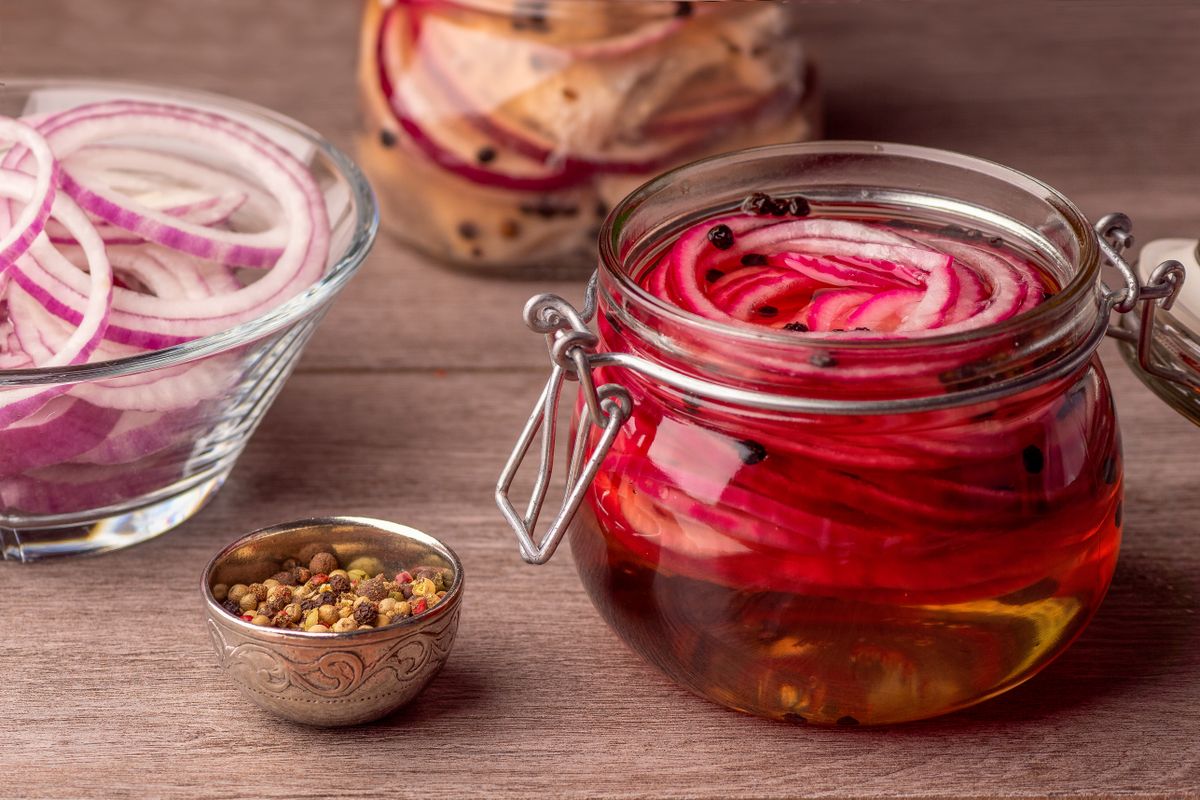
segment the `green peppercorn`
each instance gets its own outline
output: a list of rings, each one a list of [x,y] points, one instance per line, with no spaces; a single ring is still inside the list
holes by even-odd
[[[251,612],[256,610],[259,604],[259,600],[255,594],[251,592],[246,592],[241,598],[239,605],[244,612]]]
[[[226,584],[217,584],[212,587],[212,594],[215,600],[222,602],[228,598],[229,588]]]
[[[370,556],[361,556],[351,561],[347,568],[351,572],[356,571],[360,571],[367,575],[376,575],[383,571],[382,565],[378,559]]]
[[[240,602],[241,598],[247,593],[247,586],[243,584],[235,584],[228,589],[227,599],[236,602]]]

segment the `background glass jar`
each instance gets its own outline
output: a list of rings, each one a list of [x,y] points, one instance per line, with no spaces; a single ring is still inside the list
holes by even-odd
[[[815,137],[816,98],[790,6],[779,2],[668,2],[664,0],[442,0],[433,2],[366,0],[359,77],[365,119],[358,154],[379,195],[385,227],[408,244],[441,261],[478,270],[516,274],[581,271],[594,265],[596,232],[610,208],[636,186],[668,168],[708,154],[762,144],[801,141]]]
[[[579,500],[568,534],[584,586],[611,626],[638,652],[688,689],[732,708],[784,720],[847,724],[900,722],[941,714],[984,700],[1031,677],[1066,647],[1097,609],[1113,575],[1122,524],[1122,468],[1117,422],[1107,380],[1095,351],[1106,332],[1110,310],[1130,311],[1141,289],[1114,247],[1096,234],[1076,208],[1055,190],[1003,167],[951,153],[890,145],[832,143],[758,149],[700,162],[648,184],[616,208],[602,237],[597,306],[598,338],[585,331],[582,317],[552,295],[533,299],[526,321],[551,337],[556,372],[498,487],[498,497],[529,561],[545,561]],[[938,229],[944,235],[998,239],[1042,268],[1062,289],[1032,311],[990,328],[904,341],[851,341],[727,327],[685,313],[642,290],[639,280],[683,228],[732,209],[753,192],[806,196],[819,214]],[[507,491],[566,374],[582,379],[568,501],[542,545],[531,540],[546,481],[523,518],[507,502]],[[1125,267],[1126,289],[1111,292],[1098,279],[1105,258]]]

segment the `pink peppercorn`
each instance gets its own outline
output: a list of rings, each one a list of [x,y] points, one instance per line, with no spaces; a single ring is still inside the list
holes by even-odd
[[[413,615],[422,613],[427,610],[427,600],[423,597],[412,604],[412,611]]]

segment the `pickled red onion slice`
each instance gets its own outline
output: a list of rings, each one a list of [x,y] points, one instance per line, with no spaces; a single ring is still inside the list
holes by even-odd
[[[737,213],[707,221],[685,231],[642,282],[653,294],[688,312],[725,323],[783,329],[802,335],[837,333],[861,338],[894,339],[953,332],[999,323],[1042,303],[1051,288],[1036,268],[1013,253],[991,244],[962,242],[917,230],[905,231],[866,222],[817,218],[785,219]]]

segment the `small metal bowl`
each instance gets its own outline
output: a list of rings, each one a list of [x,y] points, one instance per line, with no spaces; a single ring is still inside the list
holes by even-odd
[[[458,624],[464,578],[460,560],[451,549],[429,535],[404,526],[365,518],[337,517],[303,520],[263,529],[237,540],[213,558],[204,571],[201,584],[207,627],[223,671],[237,684],[243,696],[269,712],[299,723],[322,726],[356,725],[378,719],[411,702],[441,669],[453,644]],[[282,562],[310,545],[318,545],[335,554],[343,565],[363,556],[377,557],[386,572],[427,565],[452,569],[454,580],[441,602],[427,612],[381,628],[343,633],[315,633],[256,626],[225,611],[212,595],[212,585],[256,582],[280,570]]]

